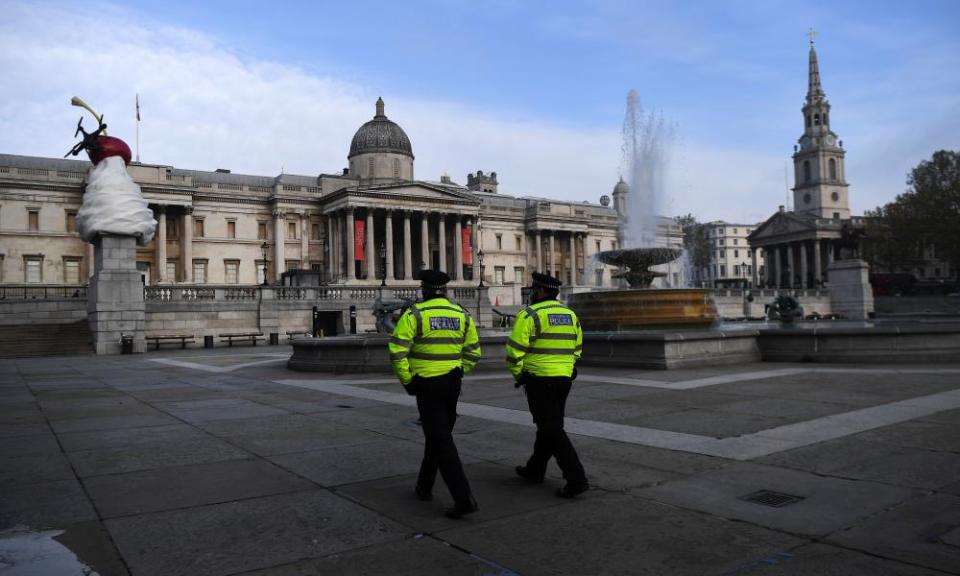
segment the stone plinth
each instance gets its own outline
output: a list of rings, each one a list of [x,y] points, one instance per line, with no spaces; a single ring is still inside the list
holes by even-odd
[[[835,261],[828,266],[828,288],[830,292],[832,313],[846,318],[862,320],[871,317],[874,310],[874,305],[872,288],[869,282],[869,267],[867,263],[858,259]]]
[[[132,236],[98,235],[94,241],[96,269],[88,291],[87,309],[89,326],[96,354],[119,354],[121,350],[121,336],[128,335],[133,336],[133,353],[146,352],[145,329],[145,310],[143,286],[140,273],[136,268],[136,238]]]

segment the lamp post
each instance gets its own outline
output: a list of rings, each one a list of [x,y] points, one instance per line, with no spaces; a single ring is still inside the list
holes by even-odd
[[[262,285],[267,287],[268,283],[268,262],[267,258],[268,250],[268,244],[266,241],[262,243],[261,247],[263,258],[263,278]]]
[[[476,324],[479,328],[481,325],[481,304],[482,288],[484,287],[483,280],[483,252],[481,248],[477,254],[478,263],[480,272],[480,279],[477,290],[477,313]]]
[[[385,288],[386,284],[387,271],[386,256],[386,249],[385,242],[381,241],[379,249],[379,253],[382,266],[382,278],[380,286]]]

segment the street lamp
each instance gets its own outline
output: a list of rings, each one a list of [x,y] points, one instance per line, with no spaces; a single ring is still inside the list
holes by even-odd
[[[262,243],[261,247],[263,259],[263,278],[262,285],[267,287],[268,283],[268,263],[267,256],[268,248],[268,244],[266,241]]]
[[[381,287],[385,287],[386,285],[387,270],[386,257],[386,249],[385,242],[381,241],[379,249],[379,252],[382,265],[383,274],[382,276]]]
[[[483,276],[484,271],[483,262],[484,255],[482,249],[480,249],[477,254],[479,269],[480,274],[479,287],[484,287],[483,279],[484,275]]]

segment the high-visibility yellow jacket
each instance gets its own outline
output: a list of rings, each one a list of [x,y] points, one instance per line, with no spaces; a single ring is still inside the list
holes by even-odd
[[[555,376],[570,377],[582,350],[582,329],[575,312],[555,300],[545,300],[522,309],[518,314],[506,348],[507,365],[516,380],[523,371],[535,376]]]
[[[415,304],[406,310],[400,318],[392,335],[389,346],[390,358],[394,372],[404,386],[408,385],[414,376],[431,377],[443,375],[456,368],[462,368],[465,375],[469,373],[480,359],[481,352],[477,331],[469,313],[462,307],[442,297],[438,297]]]

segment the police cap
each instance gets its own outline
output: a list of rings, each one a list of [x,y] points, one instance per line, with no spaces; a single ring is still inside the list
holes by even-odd
[[[548,274],[534,272],[532,275],[532,281],[533,287],[542,287],[553,290],[559,290],[562,284],[560,280]]]
[[[441,290],[445,288],[450,279],[449,275],[439,270],[434,270],[429,269],[420,271],[420,277],[422,288],[429,290]]]

